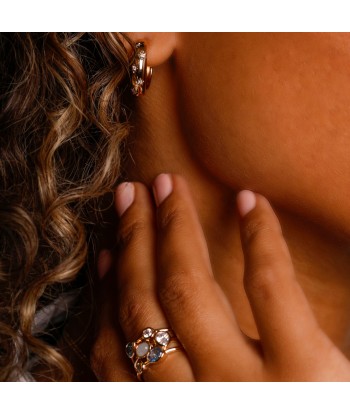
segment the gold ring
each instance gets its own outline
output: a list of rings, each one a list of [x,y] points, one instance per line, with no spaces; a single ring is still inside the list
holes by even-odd
[[[142,375],[149,365],[156,363],[169,354],[177,350],[182,349],[176,337],[172,331],[166,328],[160,329],[155,329],[148,327],[142,331],[142,335],[135,341],[127,343],[125,350],[128,357],[132,360],[134,368],[136,372],[138,380],[143,380]]]

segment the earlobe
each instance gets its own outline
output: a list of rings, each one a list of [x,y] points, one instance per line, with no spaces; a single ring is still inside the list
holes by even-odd
[[[144,42],[147,52],[147,60],[149,66],[154,67],[160,65],[168,60],[172,55],[175,49],[176,45],[176,33],[172,32],[129,32],[125,33],[132,41],[137,42]]]

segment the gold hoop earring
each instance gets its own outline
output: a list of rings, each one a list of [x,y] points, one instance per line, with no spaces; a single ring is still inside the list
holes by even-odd
[[[145,46],[143,42],[139,42],[134,46],[136,47],[134,60],[131,66],[131,79],[132,87],[131,92],[136,96],[144,95],[146,91],[150,85],[153,71],[151,67],[147,66],[147,55]]]

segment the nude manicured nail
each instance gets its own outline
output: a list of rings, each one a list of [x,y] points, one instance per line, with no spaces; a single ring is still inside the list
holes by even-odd
[[[255,194],[251,191],[247,190],[243,190],[238,193],[237,198],[237,207],[240,215],[243,217],[249,213],[249,212],[255,208],[256,204],[256,198]]]
[[[130,207],[134,200],[135,196],[135,188],[134,184],[129,182],[126,182],[119,185],[116,192],[116,206],[119,216],[122,216],[125,211]]]
[[[171,176],[168,174],[160,174],[155,180],[153,186],[153,191],[155,199],[157,206],[159,206],[171,193],[173,189],[173,186]]]

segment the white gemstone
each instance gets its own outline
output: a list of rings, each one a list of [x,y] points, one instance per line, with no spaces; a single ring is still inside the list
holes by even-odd
[[[155,337],[156,341],[161,345],[165,346],[169,343],[170,339],[170,336],[168,332],[161,332],[161,331],[157,333]]]
[[[143,342],[138,345],[137,345],[136,349],[136,353],[138,357],[143,357],[148,353],[149,349],[149,344],[147,342]]]
[[[145,328],[147,329],[143,330],[143,334],[142,334],[145,339],[151,337],[153,333],[153,329],[151,328]]]

